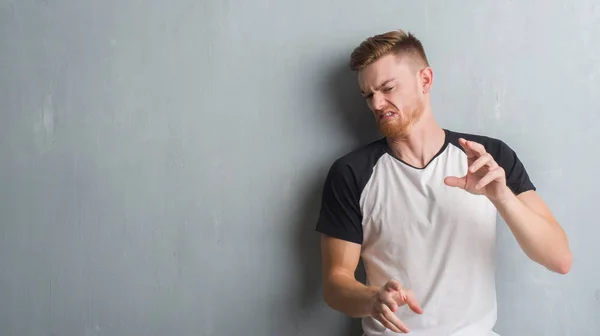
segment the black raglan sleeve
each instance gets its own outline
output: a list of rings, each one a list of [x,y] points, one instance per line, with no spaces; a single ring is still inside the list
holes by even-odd
[[[524,165],[518,157],[515,151],[502,141],[494,139],[489,144],[486,150],[492,155],[494,159],[505,171],[507,183],[507,186],[517,195],[530,190],[536,190],[536,188],[532,182],[524,166]]]
[[[331,167],[327,175],[322,193],[321,207],[319,217],[316,228],[317,231],[329,236],[359,244],[362,244],[363,239],[362,224],[362,216],[359,203],[360,195],[359,189],[356,177],[350,166],[342,161],[338,160]]]

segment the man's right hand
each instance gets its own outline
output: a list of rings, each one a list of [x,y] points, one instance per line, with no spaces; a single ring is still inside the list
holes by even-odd
[[[383,324],[386,328],[395,332],[409,332],[407,326],[394,314],[400,306],[407,305],[416,313],[421,314],[422,310],[414,296],[413,291],[403,289],[397,280],[389,280],[383,287],[371,286],[366,286],[354,277],[361,253],[361,245],[322,234],[322,240],[323,294],[327,304],[334,309],[356,318],[371,316]]]
[[[387,328],[398,333],[408,333],[409,331],[408,327],[394,314],[400,306],[407,304],[411,310],[420,315],[423,311],[416,300],[412,291],[404,289],[398,281],[392,279],[379,289],[374,298],[374,303],[372,308],[371,315],[380,322]]]

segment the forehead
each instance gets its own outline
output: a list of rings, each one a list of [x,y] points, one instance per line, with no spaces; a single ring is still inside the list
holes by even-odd
[[[384,82],[392,78],[401,81],[411,75],[411,68],[409,57],[400,57],[396,55],[390,54],[382,57],[365,68],[358,72],[358,79],[359,85],[362,91],[372,90],[376,88]]]

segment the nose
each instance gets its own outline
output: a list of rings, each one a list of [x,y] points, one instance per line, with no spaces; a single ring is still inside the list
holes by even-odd
[[[384,108],[385,104],[385,100],[383,94],[379,93],[380,92],[375,92],[372,97],[372,105],[374,110],[380,110]]]

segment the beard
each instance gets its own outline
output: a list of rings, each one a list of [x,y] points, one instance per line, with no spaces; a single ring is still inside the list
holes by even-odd
[[[389,111],[396,113],[396,115],[390,119],[377,120],[380,132],[387,138],[396,139],[402,139],[407,138],[413,125],[419,121],[423,113],[423,107],[421,103],[411,108],[401,112],[391,106],[387,106],[381,110],[383,112],[375,114],[378,119],[380,114]]]

